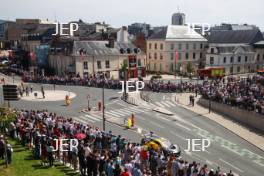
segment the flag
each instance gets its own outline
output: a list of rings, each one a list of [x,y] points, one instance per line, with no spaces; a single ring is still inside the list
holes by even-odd
[[[30,52],[30,57],[32,61],[35,61],[36,59],[36,54],[34,52]]]
[[[175,63],[177,63],[179,58],[179,54],[177,50],[175,53]]]
[[[84,59],[84,55],[83,50],[80,50],[80,55],[82,62]]]

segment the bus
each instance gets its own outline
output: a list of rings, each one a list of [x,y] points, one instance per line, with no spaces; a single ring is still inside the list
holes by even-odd
[[[212,78],[221,78],[225,76],[225,68],[223,67],[210,67],[203,69],[198,69],[197,71],[197,75],[201,78],[199,79],[204,79],[205,77]]]

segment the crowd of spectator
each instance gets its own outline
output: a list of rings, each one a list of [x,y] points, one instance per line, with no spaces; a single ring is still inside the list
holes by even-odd
[[[262,84],[264,80],[264,77],[258,76],[254,76],[250,78],[240,79],[234,78],[232,77],[227,79],[227,81],[223,80],[217,80],[204,82],[202,83],[204,84],[199,86],[199,91],[205,99],[206,98],[210,99],[209,98],[214,101],[222,103],[233,106],[236,106],[250,111],[254,111],[262,114],[264,113],[263,109],[264,109],[264,88]]]
[[[232,170],[228,174],[221,171],[219,167],[214,170],[208,168],[206,164],[202,165],[194,161],[190,162],[184,160],[180,157],[173,154],[166,155],[161,149],[155,150],[145,145],[131,142],[120,135],[116,136],[110,131],[106,132],[88,124],[82,124],[74,121],[73,119],[60,116],[54,113],[49,113],[46,111],[29,111],[23,110],[17,112],[17,117],[15,121],[11,123],[8,132],[12,138],[17,138],[23,145],[27,145],[33,151],[34,159],[41,159],[43,165],[47,165],[53,168],[54,160],[62,162],[73,169],[78,172],[83,176],[105,176],[179,176],[223,176],[225,175],[232,176]],[[64,145],[63,150],[68,149],[67,152],[59,150],[55,151],[56,147],[54,139],[74,139],[78,140],[78,147],[70,150],[69,145]],[[83,134],[82,138],[77,137],[78,134]]]

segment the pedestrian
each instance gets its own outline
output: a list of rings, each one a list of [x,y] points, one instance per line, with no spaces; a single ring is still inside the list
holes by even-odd
[[[30,85],[30,92],[33,93],[33,85]]]
[[[12,160],[12,156],[13,150],[12,146],[7,142],[9,141],[6,141],[6,156],[7,156],[6,160],[7,164],[11,164]]]
[[[47,146],[47,150],[49,165],[51,167],[53,167],[54,157],[53,156],[53,152],[54,148],[50,142],[49,142]]]
[[[43,98],[44,99],[45,99],[45,95],[44,88],[45,87],[41,86],[41,90]]]

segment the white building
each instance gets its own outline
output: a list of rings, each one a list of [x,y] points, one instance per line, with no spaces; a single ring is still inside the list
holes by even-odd
[[[202,60],[205,60],[204,49],[207,43],[206,39],[195,31],[191,30],[192,35],[188,34],[189,30],[188,26],[180,25],[169,25],[169,26],[162,28],[154,33],[147,41],[147,69],[150,71],[173,74],[180,71],[186,74],[187,70],[187,66],[189,62],[193,68],[193,72],[202,64]],[[178,53],[178,58],[176,62],[176,52]]]
[[[262,57],[263,53],[262,52],[263,48],[256,49],[255,45],[253,44],[264,39],[261,33],[258,29],[252,30],[240,30],[218,31],[212,31],[208,39],[209,41],[209,46],[206,53],[206,67],[225,67],[225,75],[236,74],[244,73],[255,72],[258,67],[259,63],[263,65],[263,59],[260,59],[260,54]]]

